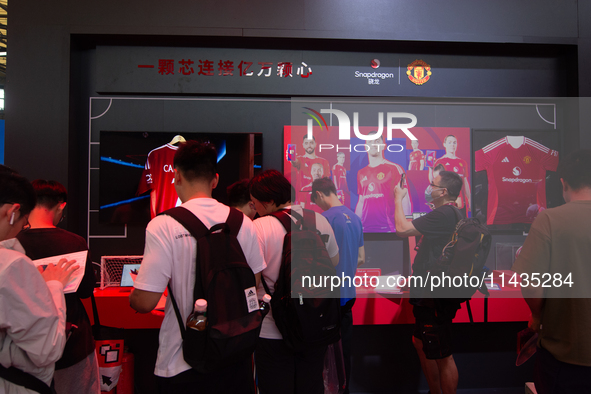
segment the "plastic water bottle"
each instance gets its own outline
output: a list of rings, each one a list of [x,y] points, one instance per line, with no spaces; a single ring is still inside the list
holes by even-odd
[[[188,318],[187,323],[187,327],[199,331],[204,331],[207,325],[207,301],[204,299],[199,299],[195,301],[194,311]]]
[[[261,303],[260,304],[260,309],[263,314],[263,315],[267,313],[268,312],[270,308],[269,304],[271,300],[272,297],[268,294],[265,294],[262,299]]]

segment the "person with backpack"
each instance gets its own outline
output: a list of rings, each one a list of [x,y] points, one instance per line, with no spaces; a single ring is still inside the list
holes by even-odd
[[[299,229],[298,223],[303,220],[305,227],[312,229],[313,236],[323,238],[320,242],[324,244],[325,253],[317,259],[329,264],[334,274],[339,260],[339,252],[332,228],[326,219],[321,215],[292,204],[294,190],[288,180],[277,170],[268,170],[252,178],[250,185],[251,198],[260,217],[253,222],[267,265],[262,274],[262,283],[258,288],[259,300],[266,292],[272,296],[271,309],[263,321],[259,340],[255,353],[255,363],[258,376],[258,387],[261,394],[296,394],[320,394],[324,393],[323,366],[327,345],[320,339],[317,344],[298,344],[283,335],[278,326],[284,330],[295,327],[286,327],[281,324],[277,313],[287,313],[279,308],[278,304],[283,298],[287,303],[294,300],[289,291],[279,294],[281,289],[285,290],[291,283],[285,283],[285,257],[289,247],[292,257],[299,252],[292,242],[284,242],[288,233],[282,221],[287,219],[293,223],[291,231],[292,238]],[[325,300],[329,302],[336,301],[335,307],[340,321],[339,299]],[[308,301],[301,296],[295,299],[296,304],[303,304]],[[302,324],[313,324],[313,319],[303,319]],[[312,332],[312,337],[321,336],[324,332]],[[339,337],[338,331],[336,336],[327,340],[338,341]],[[326,329],[338,330],[337,326]],[[297,270],[295,263],[291,267]]]
[[[434,298],[419,288],[411,288],[410,296],[415,320],[415,330],[413,334],[413,343],[417,351],[431,394],[447,394],[456,393],[458,378],[458,372],[452,353],[451,343],[452,339],[451,330],[452,321],[460,305],[460,301],[455,299]],[[450,171],[441,171],[433,180],[425,195],[433,211],[410,222],[406,218],[399,202],[408,194],[407,189],[396,186],[395,191],[396,207],[395,216],[396,234],[401,237],[422,236],[418,244],[418,251],[412,267],[414,276],[427,277],[429,271],[435,268],[436,262],[446,245],[450,242],[458,221],[456,200],[462,190],[463,182],[459,175]]]
[[[148,313],[155,308],[163,292],[169,287],[169,295],[165,308],[165,316],[160,330],[158,355],[155,368],[160,393],[180,394],[197,392],[210,393],[254,393],[252,374],[252,354],[236,357],[234,362],[206,373],[191,367],[187,361],[191,354],[185,354],[183,337],[186,333],[179,323],[171,298],[175,300],[183,325],[194,309],[194,296],[196,273],[203,274],[201,265],[222,264],[222,260],[201,261],[198,268],[196,263],[199,249],[191,231],[165,213],[154,218],[147,226],[144,257],[130,297],[130,306],[141,313]],[[174,185],[183,207],[191,213],[208,229],[225,222],[231,215],[231,209],[212,198],[212,190],[218,185],[219,177],[216,171],[217,163],[217,154],[213,144],[194,141],[188,141],[179,146],[174,158]],[[236,236],[245,258],[252,271],[251,276],[253,288],[258,285],[261,271],[266,267],[252,222],[241,214],[243,219]],[[207,301],[216,305],[247,304],[251,300],[243,289],[227,288],[228,294],[242,294],[239,298],[225,294]],[[210,304],[207,310],[210,325],[217,309],[211,310],[214,305]],[[224,253],[219,250],[211,253],[211,260]],[[230,226],[230,231],[235,232],[237,228]],[[255,298],[254,303],[258,311],[258,304]]]
[[[312,201],[324,211],[322,215],[326,217],[334,231],[339,249],[340,261],[336,268],[338,277],[355,278],[357,267],[365,263],[365,254],[362,222],[360,218],[342,203],[337,196],[336,186],[329,177],[325,177],[312,182]],[[341,285],[341,308],[342,315],[341,334],[346,380],[346,386],[343,394],[349,394],[351,372],[351,344],[353,323],[352,308],[356,300],[356,291],[352,283]]]

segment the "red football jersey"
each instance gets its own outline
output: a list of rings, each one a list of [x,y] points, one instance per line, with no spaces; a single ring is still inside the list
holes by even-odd
[[[488,183],[488,203],[487,224],[532,223],[535,215],[527,215],[528,208],[536,203],[538,211],[546,208],[545,178],[547,170],[556,171],[558,163],[558,153],[531,139],[522,136],[523,142],[517,149],[510,145],[507,137],[504,137],[475,152],[475,171],[487,170]]]
[[[417,151],[412,151],[409,156],[410,162],[410,170],[420,170],[420,164],[421,160],[424,160],[425,156],[421,150],[415,150]]]
[[[296,190],[300,190],[304,187],[312,183],[313,179],[312,178],[311,171],[313,164],[318,163],[322,165],[323,169],[323,177],[330,177],[330,167],[328,162],[325,158],[317,157],[315,159],[311,159],[304,156],[297,156],[300,163],[300,168],[298,171],[298,177],[297,181]]]
[[[153,218],[159,213],[176,206],[179,200],[174,185],[174,173],[173,160],[178,147],[169,144],[165,144],[149,152],[143,173],[138,187],[137,194],[142,194],[149,190],[154,191],[151,195],[151,217]]]
[[[464,178],[468,179],[469,169],[466,161],[462,159],[457,157],[453,159],[445,157],[441,157],[435,161],[433,168],[435,168],[438,164],[442,164],[446,171],[451,171],[457,173],[464,181]],[[462,190],[459,196],[460,200],[458,207],[461,208],[465,207],[466,203],[466,199],[464,190],[464,186],[462,186]]]
[[[386,163],[373,167],[367,166],[358,171],[357,175],[358,191],[359,196],[364,196],[361,219],[363,224],[364,232],[395,232],[395,227],[393,222],[394,212],[394,189],[401,179],[401,175],[405,172],[400,165],[393,163]]]

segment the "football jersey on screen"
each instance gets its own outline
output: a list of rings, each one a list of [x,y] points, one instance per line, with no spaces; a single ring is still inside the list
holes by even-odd
[[[487,170],[488,187],[487,224],[531,223],[536,215],[531,213],[533,207],[538,211],[546,208],[546,200],[545,183],[546,171],[556,171],[558,163],[558,152],[550,149],[535,141],[521,136],[523,143],[515,149],[509,142],[508,137],[504,137],[475,152],[475,171]]]
[[[420,170],[420,164],[421,160],[424,160],[425,156],[421,150],[417,150],[412,152],[411,152],[409,156],[410,162],[410,170]]]
[[[330,177],[330,167],[328,162],[326,159],[319,157],[313,159],[303,156],[299,156],[298,160],[300,163],[300,168],[298,172],[298,185],[296,186],[297,190],[301,190],[304,187],[312,183],[313,179],[311,174],[312,166],[316,163],[322,164],[323,170],[323,177]]]
[[[364,197],[362,209],[362,220],[364,232],[394,232],[395,228],[392,221],[387,218],[394,216],[394,189],[401,179],[401,175],[405,172],[400,165],[393,163],[384,163],[374,167],[367,166],[358,171],[357,175],[358,191],[359,196]]]
[[[139,195],[147,191],[152,190],[151,199],[151,217],[153,218],[161,212],[176,206],[179,201],[174,185],[174,173],[173,160],[178,147],[169,144],[165,144],[149,152],[143,173],[138,187],[137,194]]]
[[[444,156],[436,160],[434,164],[434,169],[437,165],[442,164],[446,171],[450,171],[454,172],[460,176],[464,180],[469,174],[469,169],[466,161],[463,159],[457,157],[453,159]],[[463,208],[466,204],[466,199],[464,190],[463,186],[460,195],[459,194],[460,202],[457,208]]]

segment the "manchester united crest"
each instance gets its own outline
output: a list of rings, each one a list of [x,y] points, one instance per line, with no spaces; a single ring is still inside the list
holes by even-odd
[[[524,163],[526,164],[530,164],[530,163],[532,160],[533,159],[529,156],[525,156],[523,159]]]
[[[382,172],[381,172],[377,175],[377,179],[379,180],[383,180],[385,176],[386,175]]]
[[[410,81],[417,85],[421,85],[427,82],[432,74],[431,70],[431,66],[422,60],[415,60],[407,66],[407,74]]]

